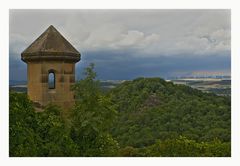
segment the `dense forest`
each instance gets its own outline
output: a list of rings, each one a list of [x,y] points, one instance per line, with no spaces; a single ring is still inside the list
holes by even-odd
[[[10,90],[10,108],[9,112],[10,120],[9,128],[10,156],[116,156],[137,156],[141,157],[148,156],[224,156],[231,156],[231,102],[230,98],[218,96],[212,93],[204,93],[200,91],[184,85],[176,85],[159,78],[139,78],[119,84],[114,88],[107,92],[102,89],[94,71],[94,65],[92,64],[85,69],[85,78],[77,82],[71,89],[75,92],[76,100],[76,104],[67,114],[60,108],[51,104],[47,106],[43,112],[36,112],[33,104],[28,98],[27,93],[17,93]]]

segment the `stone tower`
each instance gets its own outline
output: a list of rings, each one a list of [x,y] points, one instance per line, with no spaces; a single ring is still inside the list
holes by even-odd
[[[42,34],[27,48],[22,52],[21,57],[22,60],[27,63],[27,73],[28,81],[27,85],[28,91],[28,95],[33,102],[40,106],[45,106],[50,103],[58,105],[65,109],[70,108],[74,103],[74,95],[71,89],[71,85],[75,84],[75,65],[80,59],[81,55],[52,25]]]

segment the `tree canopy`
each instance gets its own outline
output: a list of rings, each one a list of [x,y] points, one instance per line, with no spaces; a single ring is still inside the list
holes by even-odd
[[[120,146],[132,146],[138,148],[140,148],[154,144],[157,139],[163,140],[172,139],[176,139],[182,136],[199,142],[212,141],[216,139],[225,142],[230,142],[231,138],[231,103],[229,98],[223,97],[208,93],[204,93],[200,91],[184,85],[175,85],[171,82],[167,82],[159,78],[139,78],[132,81],[128,81],[115,88],[110,92],[113,98],[114,103],[118,105],[119,116],[112,130],[112,135],[118,139]]]

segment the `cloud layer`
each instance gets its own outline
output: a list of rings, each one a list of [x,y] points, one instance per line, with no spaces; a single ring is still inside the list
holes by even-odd
[[[158,70],[166,70],[165,75],[173,76],[173,73],[190,72],[197,70],[204,70],[204,68],[219,71],[230,71],[231,37],[230,10],[10,10],[10,65],[16,63],[13,61],[20,61],[20,53],[50,25],[54,25],[82,54],[84,60],[78,64],[84,66],[88,63],[94,61],[98,67],[103,64],[103,68],[97,69],[104,72],[106,68],[115,68],[110,70],[121,73],[125,73],[126,77],[135,77],[134,72],[145,71],[145,75],[149,76],[155,73],[162,75]],[[127,63],[129,67],[128,73],[123,71],[127,69],[121,68],[127,61],[132,63]],[[192,66],[192,68],[186,68],[184,64],[180,59],[184,59],[188,62],[187,66]],[[108,76],[103,76],[103,79],[113,78],[109,72]],[[171,66],[172,62],[176,62],[174,70]],[[196,60],[202,61],[202,64],[196,68],[199,64]],[[225,59],[226,64],[222,64],[222,59]],[[11,68],[10,70],[10,78],[11,76]],[[206,66],[205,63],[211,66]]]

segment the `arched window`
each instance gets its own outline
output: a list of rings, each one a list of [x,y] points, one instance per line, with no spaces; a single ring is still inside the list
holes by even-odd
[[[51,89],[55,89],[55,73],[53,71],[49,71],[48,78],[48,88]]]

